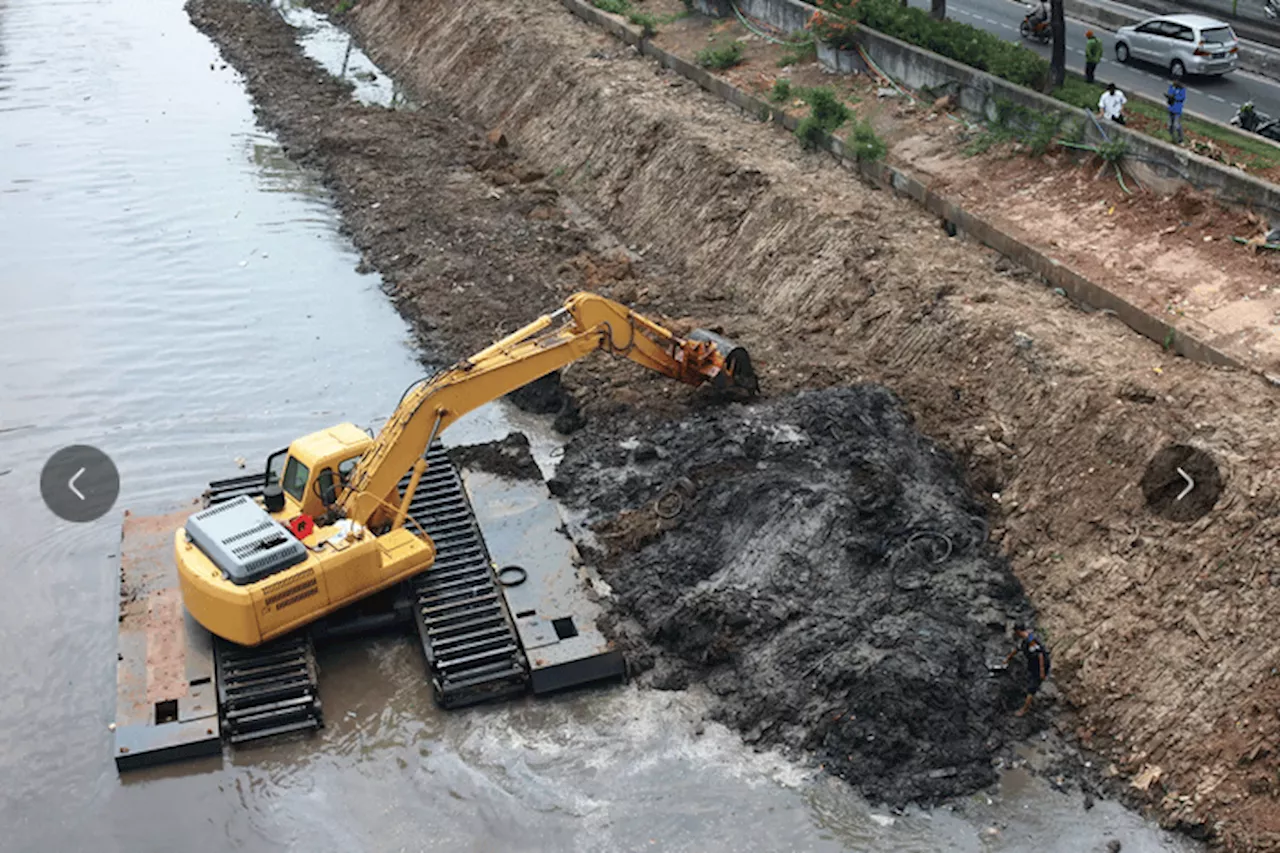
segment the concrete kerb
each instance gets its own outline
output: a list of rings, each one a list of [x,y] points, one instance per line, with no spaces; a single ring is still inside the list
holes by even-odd
[[[825,147],[841,164],[878,187],[909,197],[965,234],[1036,273],[1052,288],[1058,289],[1083,310],[1110,313],[1134,331],[1188,359],[1210,365],[1246,370],[1250,369],[1230,355],[1130,303],[935,192],[903,170],[881,162],[860,161],[847,150],[841,140],[828,136]],[[572,14],[600,27],[676,73],[692,81],[760,121],[771,121],[792,132],[799,122],[768,103],[701,68],[658,47],[635,30],[583,0],[559,0]]]

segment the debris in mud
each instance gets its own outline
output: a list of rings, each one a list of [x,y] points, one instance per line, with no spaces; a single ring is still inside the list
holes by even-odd
[[[1148,506],[1154,512],[1172,521],[1185,522],[1197,520],[1213,509],[1222,490],[1221,475],[1212,457],[1203,451],[1186,445],[1171,445],[1158,452],[1148,465],[1141,482],[1142,490]]]
[[[808,393],[752,407],[709,409],[682,422],[636,425],[645,443],[600,431],[571,440],[552,488],[587,513],[609,549],[599,563],[617,598],[612,628],[633,650],[633,659],[654,658],[655,668],[642,677],[654,686],[679,687],[698,680],[715,695],[715,716],[743,731],[746,741],[813,749],[825,766],[875,801],[933,803],[994,782],[993,754],[1018,730],[1010,713],[1021,697],[1021,682],[1014,676],[990,678],[986,663],[1006,652],[1005,625],[1030,611],[1023,590],[1006,565],[987,545],[987,523],[954,460],[917,432],[897,398],[880,386],[866,385]]]
[[[452,462],[460,469],[478,470],[515,480],[543,480],[543,474],[532,457],[528,438],[522,433],[510,433],[501,440],[477,445],[468,445],[449,448],[448,454]]]

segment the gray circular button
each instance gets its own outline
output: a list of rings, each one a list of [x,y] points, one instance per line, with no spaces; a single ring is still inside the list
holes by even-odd
[[[97,448],[85,445],[75,445],[58,450],[46,463],[41,474],[41,494],[49,509],[64,520],[75,522],[88,522],[98,519],[111,509],[118,495],[120,483],[118,470],[110,458]]]

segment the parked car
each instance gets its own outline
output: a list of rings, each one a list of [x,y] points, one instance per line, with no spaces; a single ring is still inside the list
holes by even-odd
[[[1115,51],[1117,60],[1123,63],[1135,59],[1161,66],[1173,77],[1182,78],[1189,74],[1200,75],[1222,75],[1236,69],[1239,63],[1238,41],[1229,24],[1205,16],[1187,14],[1156,17],[1117,30]]]

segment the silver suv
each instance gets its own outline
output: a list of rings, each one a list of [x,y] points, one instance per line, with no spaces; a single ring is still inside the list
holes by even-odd
[[[1238,41],[1230,26],[1224,22],[1200,15],[1172,15],[1147,19],[1133,26],[1122,27],[1117,30],[1115,51],[1117,60],[1124,64],[1132,58],[1162,66],[1172,77],[1181,78],[1188,74],[1205,75],[1222,75],[1236,69],[1239,62]]]

